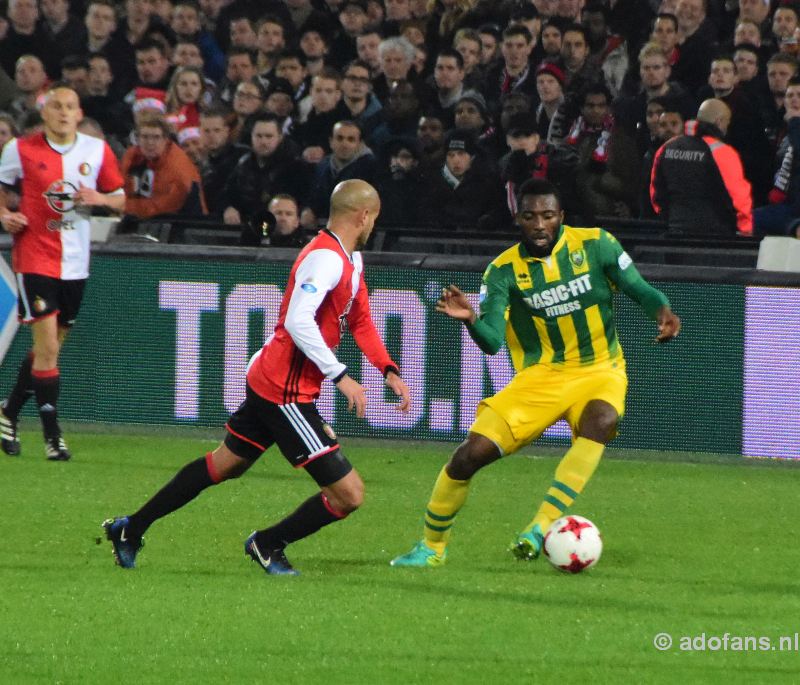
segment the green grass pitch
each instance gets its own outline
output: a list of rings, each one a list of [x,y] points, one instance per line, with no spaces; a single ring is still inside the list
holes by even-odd
[[[589,682],[612,683],[796,682],[800,653],[792,650],[724,651],[711,637],[790,637],[800,630],[797,528],[800,517],[800,470],[789,465],[712,460],[678,461],[658,454],[606,459],[573,511],[592,518],[604,533],[605,551],[597,567],[576,577],[556,572],[546,561],[516,562],[506,550],[515,532],[529,520],[552,477],[557,459],[526,453],[495,464],[477,476],[455,528],[447,566],[439,569],[393,569],[387,564],[394,555],[407,551],[420,535],[422,511],[434,479],[453,445],[343,440],[346,451],[368,486],[365,506],[347,520],[291,547],[289,557],[303,574],[297,578],[270,578],[244,556],[241,543],[252,530],[278,520],[314,491],[313,481],[272,452],[241,479],[207,491],[184,509],[152,526],[135,572],[114,567],[109,543],[95,544],[103,518],[131,512],[182,465],[216,445],[209,434],[153,432],[140,434],[69,432],[72,463],[46,463],[39,435],[23,433],[23,457],[0,459],[0,683],[42,683],[476,683]],[[681,651],[680,639],[706,634],[706,651]],[[674,647],[661,653],[652,646],[655,634],[670,633]]]

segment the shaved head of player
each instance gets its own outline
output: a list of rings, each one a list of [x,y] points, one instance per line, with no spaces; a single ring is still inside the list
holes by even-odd
[[[329,221],[327,227],[341,239],[346,248],[350,250],[359,250],[365,246],[371,234],[380,211],[381,203],[377,192],[374,187],[365,181],[357,179],[340,182],[334,189],[331,196]]]
[[[48,139],[57,144],[69,144],[75,139],[78,125],[83,118],[83,114],[77,93],[69,87],[55,87],[47,92],[41,114],[44,124],[45,133]]]

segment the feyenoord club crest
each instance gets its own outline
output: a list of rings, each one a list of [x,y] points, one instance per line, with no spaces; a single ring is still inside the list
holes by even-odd
[[[78,168],[79,173],[84,176],[88,176],[91,172],[92,168],[90,164],[84,161]]]
[[[570,253],[569,258],[571,263],[577,268],[582,267],[585,262],[586,255],[584,249],[580,249],[574,251]]]
[[[52,210],[62,214],[73,210],[75,205],[74,200],[74,195],[78,190],[71,182],[63,180],[59,180],[53,182],[43,194],[49,206]]]
[[[38,313],[42,313],[47,307],[47,302],[38,295],[33,302],[33,307],[34,311]]]
[[[331,440],[336,440],[336,435],[334,431],[331,426],[324,422],[323,426],[323,430],[326,434]]]

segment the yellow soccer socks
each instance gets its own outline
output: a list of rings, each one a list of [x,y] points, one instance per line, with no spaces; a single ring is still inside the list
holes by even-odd
[[[467,498],[470,480],[455,480],[449,477],[446,471],[446,467],[443,467],[435,483],[425,515],[424,528],[424,539],[427,546],[436,551],[437,555],[442,555],[447,545],[453,523],[458,512]]]
[[[544,499],[536,515],[525,530],[531,530],[535,525],[539,524],[542,534],[546,533],[554,521],[562,516],[582,491],[594,472],[605,449],[605,445],[583,437],[578,437],[562,459],[555,472],[555,478]]]

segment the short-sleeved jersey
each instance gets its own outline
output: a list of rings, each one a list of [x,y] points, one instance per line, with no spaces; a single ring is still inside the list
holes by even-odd
[[[667,298],[643,280],[628,255],[612,235],[600,228],[576,228],[563,225],[551,255],[545,258],[532,257],[522,243],[518,243],[497,257],[485,271],[481,288],[480,318],[468,329],[480,347],[491,354],[497,351],[505,338],[516,371],[536,363],[584,366],[622,358],[622,351],[616,331],[612,293],[619,288],[635,300],[654,318],[659,308],[668,303]]]
[[[19,209],[28,219],[28,225],[24,230],[14,235],[12,258],[13,270],[19,273],[33,273],[65,280],[83,279],[88,276],[90,235],[89,210],[75,208],[73,194],[83,185],[103,193],[122,192],[123,181],[114,154],[104,141],[77,132],[75,142],[61,152],[50,144],[42,132],[28,137],[13,139],[6,144],[0,157],[0,183],[9,187],[21,182],[21,199]]]
[[[248,384],[261,397],[279,404],[312,401],[318,397],[323,379],[338,380],[346,371],[346,367],[336,357],[334,351],[338,345],[345,326],[349,328],[357,344],[374,366],[384,372],[389,368],[396,368],[376,330],[370,315],[368,294],[363,276],[363,262],[360,252],[347,253],[336,234],[324,229],[300,252],[292,268],[279,312],[278,322],[272,335],[250,365],[247,377]]]

